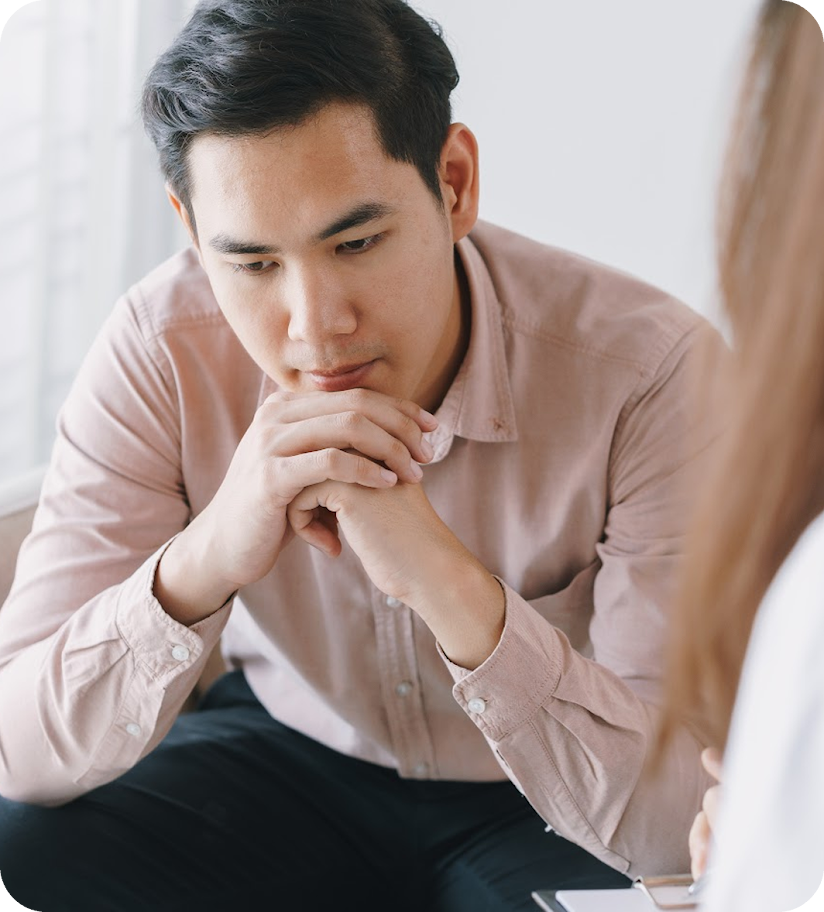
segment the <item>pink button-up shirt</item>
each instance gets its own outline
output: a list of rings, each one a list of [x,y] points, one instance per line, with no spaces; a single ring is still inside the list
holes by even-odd
[[[0,614],[0,794],[29,801],[59,804],[116,777],[146,755],[164,737],[219,637],[229,667],[242,667],[255,693],[274,717],[341,752],[396,769],[404,777],[485,781],[510,777],[551,827],[621,871],[650,873],[688,868],[687,833],[706,784],[699,764],[700,743],[684,731],[657,782],[641,776],[659,693],[667,602],[685,523],[685,478],[714,434],[690,423],[691,362],[699,336],[710,335],[716,355],[724,348],[695,313],[652,287],[597,264],[482,223],[458,248],[471,292],[471,336],[467,355],[437,414],[441,426],[430,437],[436,457],[424,470],[424,488],[437,513],[506,588],[506,624],[497,650],[474,672],[451,665],[415,613],[376,590],[348,546],[335,561],[294,540],[269,574],[210,617],[188,628],[169,618],[152,594],[153,574],[164,547],[212,498],[257,408],[274,389],[226,324],[192,249],[160,266],[119,302],[83,366],[59,418],[58,436],[32,533],[21,550],[14,587]]]

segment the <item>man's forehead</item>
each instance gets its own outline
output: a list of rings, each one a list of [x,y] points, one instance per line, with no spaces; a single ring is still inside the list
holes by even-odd
[[[355,152],[362,161],[367,152],[370,159],[387,162],[392,160],[385,152],[372,111],[365,106],[334,102],[292,124],[280,125],[262,132],[230,134],[206,131],[196,136],[190,143],[187,156],[189,163],[195,167],[236,160],[275,158],[285,160],[293,156],[304,158],[309,154],[342,154]]]
[[[340,131],[338,120],[315,129],[308,124],[257,135],[226,135],[202,134],[193,141],[188,154],[188,170],[190,197],[195,208],[227,209],[292,208],[317,203],[325,217],[331,211],[342,212],[373,197],[397,198],[399,191],[398,180],[403,181],[402,172],[415,167],[389,157],[371,134],[371,125],[367,122],[365,131]]]

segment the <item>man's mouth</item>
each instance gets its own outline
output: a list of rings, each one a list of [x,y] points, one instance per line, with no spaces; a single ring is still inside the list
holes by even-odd
[[[330,370],[307,371],[305,373],[312,381],[316,388],[322,391],[333,392],[342,391],[363,386],[376,361],[371,361],[347,365]]]

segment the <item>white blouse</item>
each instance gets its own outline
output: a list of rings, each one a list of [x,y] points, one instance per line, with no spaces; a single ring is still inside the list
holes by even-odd
[[[725,758],[722,802],[703,912],[786,912],[804,905],[805,912],[824,910],[824,656],[824,514],[807,529],[773,581],[758,612],[745,663]]]

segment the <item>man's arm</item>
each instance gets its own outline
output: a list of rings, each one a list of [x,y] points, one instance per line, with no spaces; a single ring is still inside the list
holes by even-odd
[[[222,631],[229,609],[189,628],[171,621],[151,594],[154,571],[163,547],[186,526],[189,516],[181,470],[179,419],[172,377],[158,351],[149,352],[130,303],[121,300],[84,363],[59,418],[57,438],[32,531],[20,551],[14,586],[0,614],[0,792],[6,797],[47,804],[58,804],[111,779],[135,764],[167,731]]]
[[[400,477],[412,485],[420,476],[414,460],[427,461],[422,432],[437,423],[415,404],[363,390],[345,393],[271,396],[255,413],[214,495],[206,493],[192,521],[187,483],[206,489],[201,478],[183,478],[183,426],[194,417],[180,414],[182,398],[174,387],[182,364],[172,365],[152,334],[144,331],[130,302],[124,300],[94,346],[61,414],[58,439],[31,536],[21,550],[14,587],[0,615],[0,794],[42,804],[59,804],[117,777],[153,749],[168,731],[228,620],[233,592],[267,574],[292,536],[285,518],[285,506],[303,486],[331,478],[361,485],[392,486]],[[214,416],[217,402],[206,394],[196,407]],[[197,440],[197,447],[217,446],[218,429],[213,440]]]
[[[334,554],[333,534],[314,517],[317,506],[335,512],[342,529],[376,586],[415,609],[435,634],[455,680],[454,696],[486,738],[504,769],[547,822],[562,835],[579,844],[615,868],[630,874],[688,870],[687,835],[707,784],[699,759],[702,746],[688,731],[680,732],[665,762],[662,776],[654,780],[643,775],[648,750],[654,739],[668,600],[673,588],[689,501],[689,484],[716,431],[693,423],[695,373],[690,364],[695,339],[688,337],[672,349],[655,376],[642,378],[616,429],[609,482],[611,507],[596,563],[580,572],[566,591],[545,597],[595,610],[591,633],[595,658],[585,659],[535,608],[504,584],[505,601],[496,603],[494,579],[440,521],[422,491],[403,486],[375,493],[330,483],[303,491],[290,506],[290,518],[298,534]],[[723,357],[723,344],[712,336],[713,360]]]

